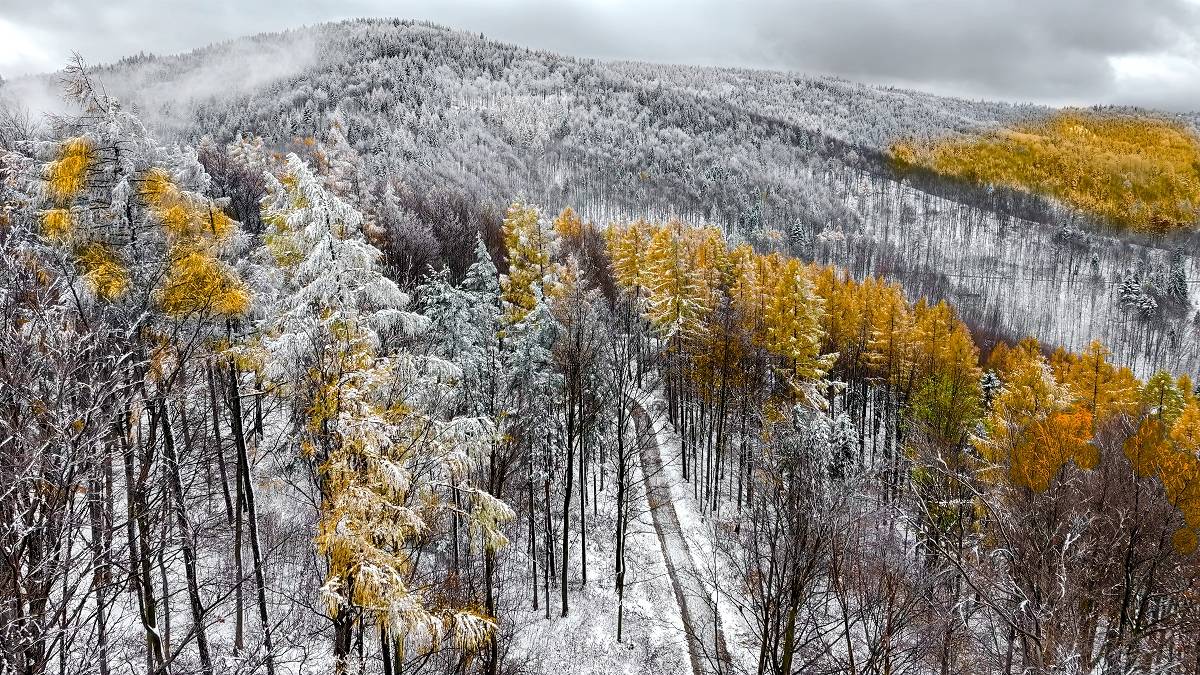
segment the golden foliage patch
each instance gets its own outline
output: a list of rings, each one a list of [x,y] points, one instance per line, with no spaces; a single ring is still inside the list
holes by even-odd
[[[53,241],[63,242],[69,239],[74,229],[74,223],[69,209],[48,209],[42,213],[42,229],[44,236]]]
[[[1200,220],[1200,140],[1182,125],[1159,119],[1068,110],[1043,120],[965,140],[946,140],[929,143],[897,142],[891,148],[892,159],[903,168],[917,166],[969,182],[1005,186],[1049,196],[1122,227],[1156,233],[1196,227]]]
[[[98,297],[110,301],[120,297],[126,292],[129,284],[128,273],[117,253],[110,247],[98,242],[91,242],[81,247],[77,253],[78,264],[83,268],[85,277]]]
[[[88,169],[93,160],[94,150],[89,142],[81,137],[64,141],[58,159],[50,164],[47,179],[47,191],[53,200],[62,204],[75,196],[86,187]]]
[[[227,266],[201,251],[184,248],[173,252],[172,259],[165,283],[159,295],[159,301],[164,311],[173,316],[183,316],[203,312],[233,316],[244,314],[249,309],[250,297],[244,285]]]
[[[155,168],[148,171],[143,178],[140,193],[155,215],[161,222],[168,235],[174,240],[201,237],[223,240],[234,231],[234,222],[219,209],[206,200],[199,200],[186,194],[176,186],[167,172],[163,169]]]

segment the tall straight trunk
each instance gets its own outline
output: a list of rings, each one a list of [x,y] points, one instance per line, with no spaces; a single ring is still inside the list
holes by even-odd
[[[746,473],[745,477],[746,487],[745,505],[749,508],[753,501],[754,495],[754,482],[755,452],[749,441],[751,440],[747,439],[743,442],[747,445],[746,460]]]
[[[605,447],[602,441],[598,441],[597,446],[598,456],[594,458],[596,469],[592,473],[592,490],[591,503],[593,510],[593,518],[598,517],[598,504],[599,494],[603,492],[605,488],[604,484],[606,455]]]
[[[235,485],[239,486],[236,492],[236,500],[234,510],[234,544],[233,551],[236,585],[234,589],[235,601],[235,629],[233,651],[234,655],[240,655],[244,650],[245,617],[244,608],[244,595],[245,577],[243,561],[243,528],[245,508],[243,492],[240,488],[241,482],[241,470],[240,462],[235,464]]]
[[[126,532],[130,561],[130,578],[138,600],[139,612],[146,643],[146,670],[149,675],[160,669],[165,661],[162,643],[157,623],[157,609],[154,595],[147,534],[148,522],[143,492],[145,483],[145,465],[136,468],[135,462],[142,453],[140,433],[135,445],[128,440],[127,427],[119,424],[118,432],[123,452],[126,489]],[[125,419],[127,425],[130,417],[127,412]]]
[[[220,416],[220,407],[218,401],[218,389],[211,365],[206,367],[210,404],[210,412],[213,428],[216,458],[228,523],[233,524],[234,514],[223,450],[222,434]]]
[[[569,538],[569,516],[573,486],[575,449],[571,431],[572,426],[569,422],[565,477],[564,510],[562,517],[563,530],[562,535],[561,584],[561,617],[567,617],[569,612],[568,597]]]
[[[93,475],[90,479],[88,499],[90,538],[92,549],[92,592],[95,598],[96,611],[95,618],[97,637],[97,650],[98,668],[100,675],[109,675],[108,640],[106,622],[107,603],[105,595],[109,565],[109,553],[103,538],[111,526],[111,521],[106,522],[103,503],[104,495],[104,483],[102,468],[98,466],[93,468]],[[101,464],[108,464],[111,460],[111,446],[106,445]]]
[[[744,502],[743,497],[743,479],[744,471],[747,461],[747,451],[746,425],[748,414],[748,402],[746,397],[742,401],[740,420],[740,433],[737,472],[737,509],[740,514]]]
[[[769,608],[763,615],[761,631],[762,637],[760,644],[757,662],[757,675],[764,675],[767,667],[771,629],[771,619]]]
[[[547,478],[543,481],[544,493],[543,503],[544,507],[544,525],[545,529],[544,540],[544,546],[547,556],[547,561],[543,568],[543,575],[545,606],[545,619],[551,619],[550,578],[555,567],[554,554],[554,542],[552,528],[550,508],[551,501],[550,496],[550,483],[547,471]]]
[[[618,599],[616,638],[619,644],[623,639],[623,621],[625,578],[625,556],[627,508],[627,458],[624,445],[625,417],[625,401],[619,401],[617,413],[617,431],[616,435],[617,449],[616,504],[617,508],[616,527],[615,565],[616,577],[615,582]]]
[[[707,417],[708,405],[700,401],[699,425],[700,435],[698,439],[698,445],[702,446],[702,453],[704,464],[704,473],[701,479],[703,483],[701,490],[700,510],[702,514],[707,510],[706,505],[710,503],[712,492],[712,484],[713,472],[711,450],[711,445],[708,441],[709,436]]]
[[[714,470],[713,493],[710,504],[714,513],[718,511],[721,492],[721,482],[724,475],[724,470],[722,449],[723,406],[719,402],[717,407],[713,414],[713,426],[714,432],[711,438]]]
[[[238,457],[239,471],[241,475],[241,490],[246,503],[248,530],[251,546],[256,589],[265,653],[265,663],[268,675],[275,675],[271,629],[265,593],[265,583],[257,524],[257,519],[253,488],[243,427],[237,368],[232,362],[229,366],[229,393],[231,416],[231,428]]]
[[[538,589],[539,580],[537,566],[537,554],[535,530],[535,518],[536,508],[532,461],[528,461],[528,516],[529,538],[529,548],[531,564],[532,597],[534,611],[539,610]]]
[[[578,461],[579,467],[579,490],[580,524],[579,528],[580,538],[581,586],[585,586],[587,582],[587,541],[586,508],[585,500],[587,492],[587,484],[585,476],[586,458],[587,447],[584,434],[580,433],[580,449]]]
[[[485,610],[489,616],[499,620],[496,600],[495,585],[495,551],[488,547],[484,548],[484,558]],[[489,452],[487,492],[499,498],[503,495],[503,478],[498,468],[497,445],[491,445]],[[489,632],[485,664],[488,675],[498,675],[499,669],[499,649],[497,631]]]
[[[380,651],[382,660],[383,675],[393,675],[393,669],[390,646],[386,628],[380,625],[379,630]]]
[[[350,661],[354,643],[354,617],[347,607],[339,607],[333,616],[334,636],[333,650],[335,675],[346,675],[352,671]]]
[[[162,611],[162,646],[164,653],[169,658],[171,654],[172,634],[172,626],[171,619],[172,615],[171,602],[172,595],[169,582],[170,576],[167,571],[165,562],[166,544],[170,537],[170,517],[164,512],[160,521],[162,525],[160,536],[160,545],[157,555],[158,570],[160,574]],[[164,506],[164,510],[169,507]]]
[[[484,551],[485,579],[485,609],[489,617],[497,617],[497,609],[494,585],[495,563],[495,552],[489,548]],[[486,661],[486,672],[490,675],[497,675],[499,671],[499,651],[498,638],[495,631],[491,631],[488,638]]]
[[[459,537],[460,539],[460,521],[459,514],[462,510],[462,506],[459,491],[456,485],[451,487],[452,496],[454,507],[451,518],[452,557],[453,575],[457,582],[461,577]]]
[[[692,467],[692,482],[693,496],[697,501],[701,501],[701,493],[703,477],[702,470],[699,466],[703,449],[698,447],[699,437],[699,423],[700,405],[691,399],[690,395],[685,394],[685,415],[688,419],[688,451],[690,455],[690,463]]]
[[[676,394],[680,399],[677,405],[679,409],[677,413],[678,417],[676,424],[680,439],[680,451],[682,466],[682,477],[685,482],[689,481],[691,477],[689,470],[689,456],[688,452],[689,446],[687,433],[688,429],[686,409],[686,402],[680,394]]]
[[[781,672],[786,673],[792,673],[792,662],[795,650],[795,632],[798,611],[801,603],[800,596],[800,584],[798,578],[792,578],[790,585],[789,603],[783,638],[783,652]],[[793,570],[793,575],[797,573]]]
[[[212,675],[213,671],[206,630],[204,624],[205,612],[200,595],[196,567],[196,557],[192,541],[193,534],[188,516],[169,410],[164,398],[159,400],[159,416],[163,434],[163,446],[170,489],[184,561],[186,583],[201,669],[205,675]]]
[[[263,395],[263,383],[261,374],[256,372],[256,378],[254,398],[255,410],[255,417],[254,434],[257,439],[261,440],[264,432],[263,409],[262,405]]]

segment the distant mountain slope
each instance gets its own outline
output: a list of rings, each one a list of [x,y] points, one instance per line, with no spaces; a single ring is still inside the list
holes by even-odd
[[[955,133],[1039,114],[1040,108],[963,101],[821,78],[757,71],[622,63],[608,64],[520,48],[426,24],[372,20],[332,24],[218,44],[181,56],[132,58],[96,70],[111,93],[135,103],[159,133],[192,142],[205,133],[226,141],[243,129],[277,141],[322,134],[335,113],[345,124],[349,141],[380,174],[404,175],[407,182],[452,187],[488,200],[505,201],[518,193],[544,201],[603,202],[637,211],[668,206],[728,225],[748,217],[780,224],[802,218],[815,222],[843,218],[801,174],[821,159],[845,159],[883,171],[871,155],[899,136]]]
[[[1122,282],[1151,297],[1171,265],[1195,279],[1195,258],[1171,253],[1188,240],[1143,245],[1100,232],[1086,216],[1029,194],[951,183],[932,175],[897,175],[883,152],[897,139],[951,136],[1042,117],[1052,111],[1042,107],[971,101],[790,73],[588,60],[527,49],[424,23],[358,20],[238,39],[177,56],[131,58],[95,70],[110,92],[135,104],[160,135],[192,144],[205,135],[226,142],[242,131],[256,133],[278,148],[305,137],[322,137],[334,122],[360,157],[367,183],[357,186],[368,206],[389,183],[419,192],[452,193],[497,209],[516,197],[536,201],[552,211],[569,204],[598,221],[676,216],[721,225],[736,236],[844,266],[858,274],[886,274],[906,281],[912,291],[955,300],[978,326],[1011,338],[1033,330],[1045,341],[1078,348],[1094,336],[1109,343],[1122,360],[1144,371],[1159,367],[1194,371],[1200,364],[1195,307],[1188,301],[1140,303],[1123,300],[1116,290]]]

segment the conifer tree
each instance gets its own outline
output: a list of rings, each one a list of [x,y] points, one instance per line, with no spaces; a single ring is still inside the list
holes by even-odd
[[[335,630],[334,653],[340,671],[348,669],[353,626],[370,621],[388,630],[401,656],[409,650],[417,655],[442,648],[444,639],[464,651],[483,647],[496,621],[473,608],[451,604],[419,585],[418,552],[439,533],[449,515],[459,513],[455,494],[468,494],[470,527],[490,550],[508,543],[499,526],[514,515],[509,507],[469,482],[468,468],[495,440],[489,419],[455,418],[446,406],[460,371],[445,360],[388,347],[385,337],[400,345],[429,329],[428,320],[407,310],[408,297],[378,271],[379,251],[364,240],[361,213],[322,187],[310,170],[295,156],[289,156],[282,180],[271,180],[271,208],[266,219],[272,228],[273,250],[286,290],[275,313],[275,337],[268,342],[268,376],[291,401],[301,457],[309,461],[320,500],[315,544],[328,566],[321,592]]]

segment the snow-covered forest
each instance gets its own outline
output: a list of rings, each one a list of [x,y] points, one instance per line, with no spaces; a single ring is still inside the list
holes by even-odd
[[[94,68],[79,60],[52,76],[0,82],[0,673],[721,673],[1200,673],[1200,315],[1197,231],[1131,232],[1043,195],[902,168],[888,155],[895,142],[967,137],[1051,115],[1045,108],[960,100],[790,73],[592,61],[521,48],[419,22],[360,20],[245,38],[173,57],[141,56]],[[1109,108],[1097,115],[1153,115],[1196,133],[1197,118]]]

